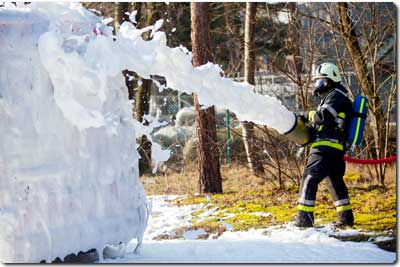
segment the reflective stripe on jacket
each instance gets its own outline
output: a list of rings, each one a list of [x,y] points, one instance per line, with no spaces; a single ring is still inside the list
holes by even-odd
[[[308,111],[307,118],[316,130],[316,134],[315,139],[311,145],[311,151],[330,152],[334,151],[337,152],[344,153],[347,135],[347,130],[352,114],[352,102],[347,96],[347,91],[341,84],[339,84],[325,95],[318,106],[316,111]]]

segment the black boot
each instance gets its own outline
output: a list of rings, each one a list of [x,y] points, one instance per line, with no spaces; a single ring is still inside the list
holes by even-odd
[[[348,210],[344,211],[340,211],[337,213],[338,217],[338,220],[335,224],[335,226],[339,228],[343,228],[352,227],[354,223],[354,217],[352,211],[353,210]]]
[[[307,228],[309,227],[313,227],[314,223],[314,219],[313,212],[307,212],[300,210],[299,209],[296,217],[296,221],[295,225],[298,227],[303,227]]]

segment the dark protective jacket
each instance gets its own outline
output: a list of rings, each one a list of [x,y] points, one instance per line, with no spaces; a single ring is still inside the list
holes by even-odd
[[[311,124],[315,131],[315,136],[311,144],[311,153],[329,154],[331,156],[335,156],[342,157],[346,149],[347,132],[350,122],[352,114],[352,102],[347,95],[348,91],[344,86],[338,83],[335,88],[326,93],[318,106],[316,111],[309,111],[305,113],[306,120]]]

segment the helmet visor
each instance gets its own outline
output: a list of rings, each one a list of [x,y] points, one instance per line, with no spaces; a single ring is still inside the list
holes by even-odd
[[[317,79],[315,82],[315,85],[314,86],[315,90],[320,90],[327,87],[328,85],[328,80],[324,78],[319,78],[321,79]]]
[[[315,81],[314,90],[314,95],[318,96],[319,95],[324,93],[329,87],[329,83],[328,79],[324,78],[320,78]]]

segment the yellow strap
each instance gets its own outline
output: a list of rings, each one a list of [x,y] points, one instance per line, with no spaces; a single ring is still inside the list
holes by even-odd
[[[343,145],[341,144],[336,143],[329,141],[316,141],[318,142],[314,142],[311,146],[311,148],[313,148],[319,146],[326,146],[330,147],[343,151]]]
[[[349,210],[352,210],[352,208],[350,204],[346,205],[336,207],[337,212]]]
[[[353,144],[355,144],[358,138],[360,127],[361,122],[361,118],[358,118],[357,120],[357,124],[355,136],[353,142]],[[360,106],[359,113],[363,113],[362,112],[364,105],[364,98],[362,98]]]
[[[307,212],[312,212],[314,211],[314,207],[310,206],[307,206],[299,204],[297,208],[299,209],[297,210],[301,210]]]
[[[340,118],[345,119],[346,116],[344,112],[340,112],[337,116]]]

